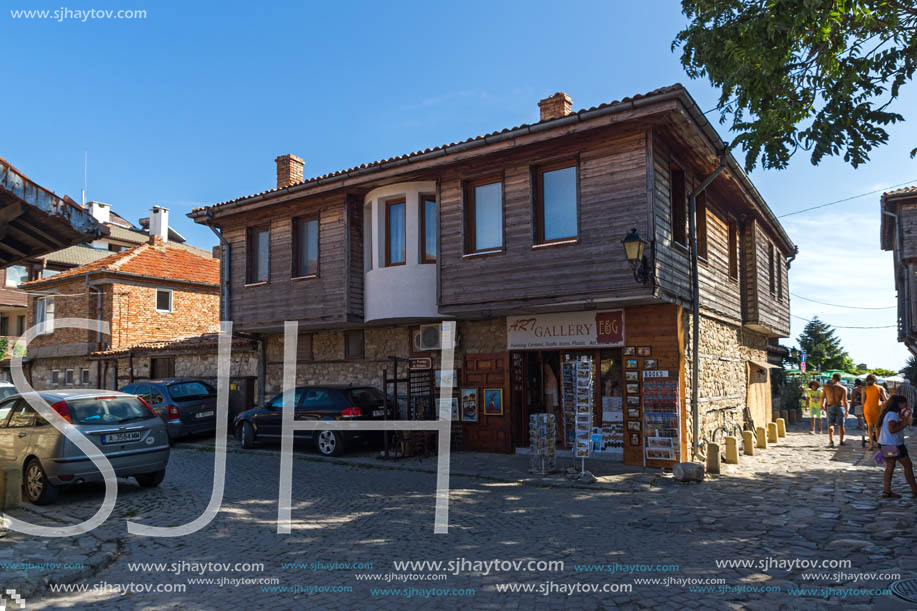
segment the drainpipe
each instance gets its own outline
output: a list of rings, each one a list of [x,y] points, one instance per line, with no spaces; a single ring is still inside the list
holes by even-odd
[[[726,167],[726,157],[724,152],[720,157],[720,165],[710,174],[689,194],[689,222],[692,288],[692,407],[693,429],[692,458],[696,459],[698,455],[698,441],[700,437],[699,402],[699,300],[698,255],[696,209],[696,199]]]
[[[212,223],[213,219],[212,212],[208,212],[206,222],[206,224],[218,239],[221,245],[220,252],[221,286],[221,314],[222,320],[231,320],[229,308],[230,308],[230,260],[229,253],[230,247],[229,243],[224,237],[221,230],[217,230]]]

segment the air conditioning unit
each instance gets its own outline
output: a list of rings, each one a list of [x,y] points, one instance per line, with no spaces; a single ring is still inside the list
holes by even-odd
[[[442,349],[440,324],[434,324],[432,325],[421,325],[418,332],[413,336],[414,344],[414,350],[417,352],[422,352]]]

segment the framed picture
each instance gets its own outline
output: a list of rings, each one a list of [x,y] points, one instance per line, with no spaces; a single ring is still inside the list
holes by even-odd
[[[654,370],[658,368],[657,363],[657,359],[644,359],[643,368],[646,369]]]
[[[627,393],[630,394],[639,394],[640,390],[639,387],[639,383],[628,383],[626,386]]]
[[[636,408],[628,408],[627,413],[628,418],[639,418],[640,416],[640,410]]]
[[[453,389],[456,385],[458,380],[457,370],[454,369],[450,371],[438,370],[434,370],[434,385],[438,388],[442,386],[444,382],[448,382],[451,376],[451,378]]]
[[[637,348],[637,356],[643,357],[647,357],[651,356],[651,347],[647,346],[642,346]]]
[[[626,399],[627,406],[633,406],[638,407],[641,405],[640,396],[638,395],[629,395]]]
[[[641,422],[638,420],[629,420],[627,423],[627,430],[632,431],[639,432],[641,429]]]
[[[639,382],[639,373],[636,371],[629,371],[625,372],[625,382]]]
[[[478,389],[476,388],[469,389],[463,388],[461,391],[461,420],[467,422],[474,422],[478,421]]]
[[[637,433],[631,433],[629,439],[631,447],[632,446],[639,446],[641,445],[640,440],[640,435]]]
[[[628,369],[637,369],[638,367],[638,363],[636,359],[626,359],[625,364],[625,368]]]
[[[459,404],[459,399],[454,397],[448,400],[450,402],[451,412],[451,420],[455,421],[459,420],[459,410],[458,408]]]
[[[483,413],[486,415],[503,415],[502,394],[502,389],[484,389],[484,404]]]
[[[628,346],[623,349],[623,355],[626,356],[634,356],[635,354],[635,347],[632,346]]]

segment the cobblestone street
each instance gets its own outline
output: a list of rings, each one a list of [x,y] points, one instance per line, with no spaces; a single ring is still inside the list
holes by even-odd
[[[891,579],[855,577],[860,573],[900,573],[903,578],[913,577],[917,566],[912,518],[917,502],[908,494],[899,468],[894,484],[903,499],[880,499],[881,471],[861,446],[857,430],[842,448],[828,449],[826,435],[812,436],[797,424],[779,444],[743,460],[740,470],[693,485],[681,485],[655,471],[609,475],[591,488],[565,486],[552,480],[513,482],[508,471],[452,476],[449,535],[433,535],[435,475],[425,470],[431,463],[404,462],[396,468],[361,458],[330,462],[301,447],[294,462],[293,534],[276,535],[279,462],[275,448],[244,452],[232,441],[227,459],[227,486],[221,514],[208,527],[189,537],[151,539],[127,535],[126,520],[161,526],[182,524],[201,514],[209,500],[213,463],[205,444],[182,444],[174,450],[164,485],[148,491],[124,481],[114,515],[84,543],[50,540],[48,551],[12,532],[2,540],[8,559],[54,562],[64,555],[57,546],[75,545],[98,550],[92,574],[59,572],[53,577],[90,586],[122,584],[187,585],[186,592],[53,594],[47,590],[30,594],[27,609],[215,609],[260,607],[337,609],[396,608],[711,608],[718,609],[913,608],[891,595],[849,594],[849,590],[887,587]],[[393,561],[456,561],[564,561],[564,570],[459,571],[440,581],[365,581],[356,575],[426,573],[430,571],[394,569]],[[102,486],[65,490],[58,502],[35,513],[30,506],[11,513],[16,517],[37,522],[84,520],[95,512],[104,494]],[[263,563],[263,570],[159,571],[130,569],[132,563]],[[847,568],[810,570],[760,567],[769,560],[851,561]],[[636,583],[635,579],[723,579],[708,592],[692,592],[686,585]],[[633,584],[631,592],[539,592],[544,583],[560,588]],[[231,585],[230,579],[278,578],[273,587],[301,588],[300,593],[266,592],[260,584]],[[624,572],[580,565],[675,565],[672,570]],[[425,595],[418,590],[474,589],[474,596]],[[531,593],[497,592],[500,584],[535,584]],[[752,568],[719,568],[716,561],[753,560]],[[794,588],[835,589],[831,594],[791,595]],[[372,594],[371,589],[415,589],[414,594]],[[367,568],[327,570],[333,564],[364,563]],[[224,580],[224,586],[188,582],[197,578]],[[780,591],[735,591],[742,588],[774,587]],[[809,581],[801,577],[818,571],[827,575]],[[320,587],[353,589],[349,591],[314,591]],[[283,568],[282,563],[303,563],[304,568]],[[917,452],[913,434],[907,442]]]

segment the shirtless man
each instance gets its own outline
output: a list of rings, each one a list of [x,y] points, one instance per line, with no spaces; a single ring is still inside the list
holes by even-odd
[[[829,439],[829,447],[834,447],[833,434],[835,423],[838,427],[839,441],[839,445],[847,445],[844,443],[845,427],[845,421],[848,409],[847,390],[841,383],[841,375],[837,372],[828,383],[824,385],[823,400],[823,405],[826,409],[828,421],[827,424]]]

